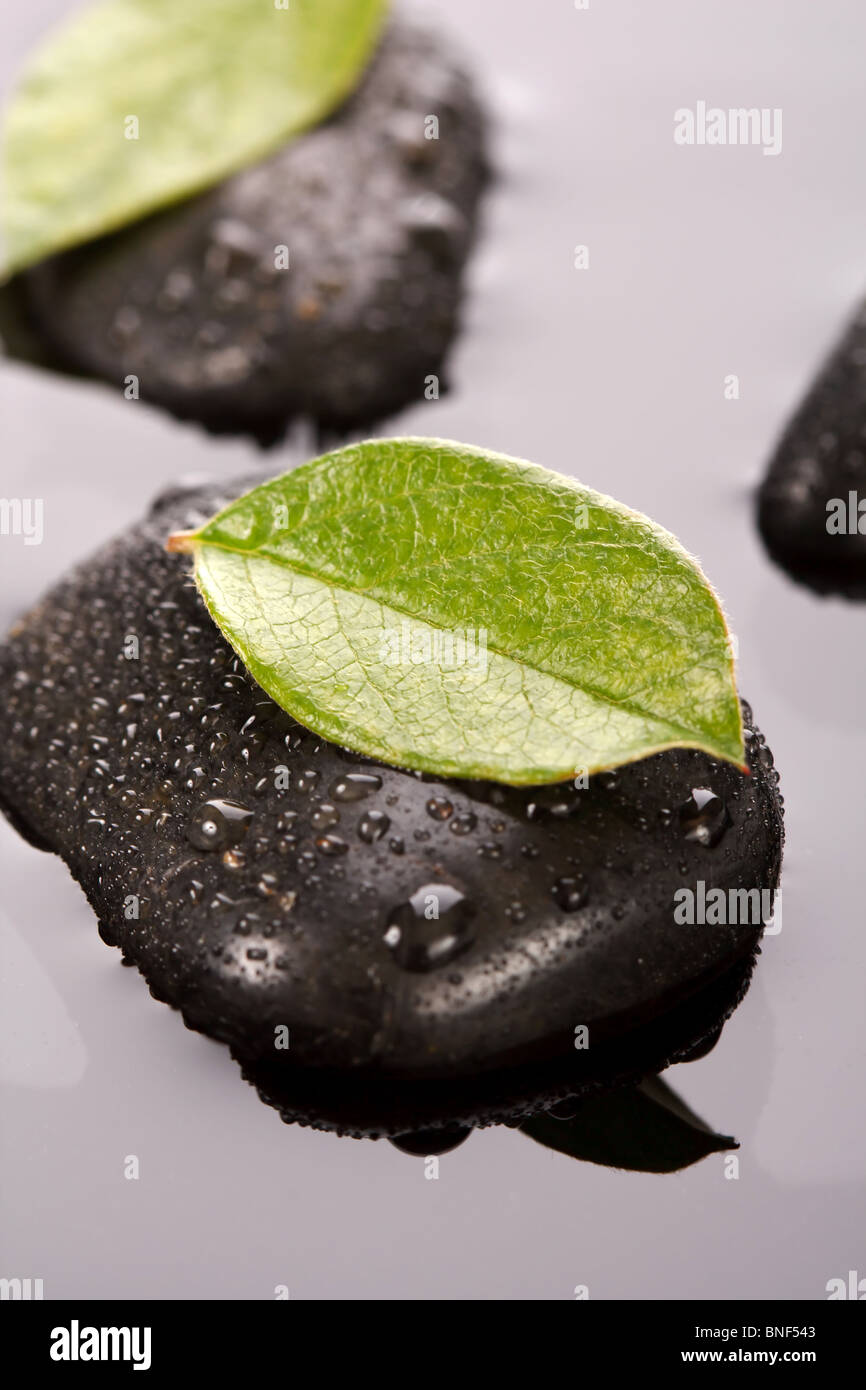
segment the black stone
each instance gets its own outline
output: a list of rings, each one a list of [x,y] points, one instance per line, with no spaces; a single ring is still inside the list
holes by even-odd
[[[792,577],[822,594],[837,593],[853,599],[866,599],[866,505],[861,516],[857,511],[860,500],[866,502],[866,309],[864,305],[823,367],[807,395],[786,428],[774,454],[758,496],[758,524],[769,553]],[[851,493],[855,494],[849,510],[855,526],[839,535],[828,530],[828,503],[841,502],[848,514]]]
[[[682,926],[673,921],[674,892],[701,879],[711,886],[774,889],[779,879],[783,815],[771,756],[747,709],[749,777],[694,750],[673,750],[621,769],[564,799],[561,788],[513,789],[485,782],[440,782],[350,755],[299,727],[253,681],[213,625],[189,577],[189,559],[163,550],[168,532],[195,526],[252,483],[246,478],[231,490],[172,491],[145,521],[78,568],[22,619],[0,651],[0,804],[34,842],[60,853],[95,908],[102,937],[138,966],[155,996],[181,1010],[188,1025],[228,1044],[247,1077],[285,1118],[356,1134],[381,1135],[511,1119],[556,1099],[653,1073],[708,1041],[747,987],[761,926]],[[729,821],[713,846],[689,837],[678,812],[697,787],[723,800]],[[441,944],[424,934],[407,955],[385,938],[390,929],[410,931],[424,904],[399,910],[430,886],[444,897]],[[338,856],[322,853],[313,816],[327,802],[328,831],[348,847]],[[391,834],[371,842],[358,832],[361,818],[375,810],[388,815]],[[361,801],[341,801],[342,784],[351,772],[367,774]],[[563,905],[553,885],[566,879],[581,883],[580,901]],[[443,820],[430,817],[430,797],[448,799],[455,815]],[[577,1026],[589,1027],[589,1050],[574,1047]],[[290,788],[275,786],[279,767],[289,768]],[[289,1029],[289,1049],[274,1047],[281,1026]],[[466,817],[464,834],[449,829],[457,815]]]
[[[473,240],[479,196],[486,177],[482,115],[468,77],[440,36],[400,22],[391,24],[356,94],[328,121],[297,138],[283,150],[211,189],[112,235],[59,255],[19,277],[5,298],[0,324],[9,351],[31,361],[39,355],[33,329],[53,364],[104,379],[121,392],[128,375],[138,376],[140,397],[216,432],[250,432],[266,445],[280,438],[292,416],[309,416],[329,435],[365,426],[425,396],[427,376],[438,375],[458,324],[462,268]],[[289,247],[290,269],[275,269],[275,247]],[[424,138],[427,116],[439,119],[439,139]]]

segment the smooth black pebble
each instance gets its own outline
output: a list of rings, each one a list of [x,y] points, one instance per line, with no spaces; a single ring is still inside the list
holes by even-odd
[[[257,686],[214,626],[190,578],[188,558],[164,552],[166,536],[211,515],[258,480],[245,477],[232,489],[171,490],[145,521],[78,567],[21,620],[0,651],[0,805],[32,842],[61,854],[93,905],[102,937],[138,966],[156,997],[180,1009],[187,1025],[227,1044],[249,1078],[285,1118],[353,1134],[392,1135],[509,1120],[567,1095],[651,1073],[695,1050],[728,1015],[748,985],[761,924],[683,926],[674,920],[675,892],[687,886],[775,889],[782,853],[782,810],[772,758],[747,709],[749,777],[694,750],[672,750],[590,781],[589,788],[513,789],[485,782],[440,782],[357,757],[304,731]],[[446,818],[430,814],[430,801],[455,808]],[[575,1045],[585,1027],[590,1047]]]

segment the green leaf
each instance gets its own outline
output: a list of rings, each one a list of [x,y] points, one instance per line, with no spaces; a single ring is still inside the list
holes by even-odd
[[[291,0],[287,9],[277,8],[273,0],[106,0],[86,8],[48,40],[27,69],[6,116],[3,154],[5,271],[16,270],[63,249],[108,232],[204,188],[277,149],[293,135],[328,115],[357,84],[378,36],[388,0]],[[128,117],[138,119],[138,138],[128,138]]]
[[[521,1131],[543,1145],[568,1156],[616,1168],[658,1173],[678,1171],[703,1159],[711,1153],[737,1148],[739,1144],[731,1137],[716,1134],[684,1104],[672,1089],[655,1076],[637,1086],[613,1091],[593,1097],[575,1106],[576,1113],[570,1119],[558,1119],[546,1113],[533,1116],[520,1126]]]
[[[336,451],[252,490],[196,532],[173,537],[168,548],[195,552],[197,582],[214,619],[264,690],[305,726],[353,751],[440,775],[492,779],[516,785],[551,782],[627,762],[675,745],[694,747],[743,765],[742,727],[725,624],[717,600],[694,562],[671,536],[645,517],[563,476],[499,454],[447,441],[408,438],[373,440]]]

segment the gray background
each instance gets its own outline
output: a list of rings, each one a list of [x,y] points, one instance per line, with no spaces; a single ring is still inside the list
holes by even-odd
[[[673,1177],[634,1175],[572,1162],[504,1128],[479,1133],[442,1162],[438,1183],[393,1147],[284,1127],[244,1084],[225,1050],[188,1031],[98,939],[93,915],[60,862],[33,851],[2,824],[2,1275],[44,1278],[46,1296],[269,1298],[284,1283],[294,1298],[567,1299],[584,1283],[593,1298],[824,1298],[827,1279],[866,1268],[863,1228],[866,1139],[862,1115],[864,919],[864,609],[795,588],[764,556],[752,522],[751,495],[776,434],[866,283],[865,10],[861,0],[596,0],[582,13],[568,0],[441,0],[428,10],[471,54],[495,115],[499,175],[472,270],[464,333],[452,358],[453,395],[406,411],[381,432],[439,434],[491,446],[564,471],[647,512],[682,538],[722,593],[740,644],[740,681],[775,752],[788,809],[783,932],[767,942],[752,989],[711,1056],[667,1075],[696,1111],[742,1140],[739,1181],[725,1180],[722,1156]],[[0,620],[4,626],[66,567],[138,516],[156,488],[186,472],[231,476],[256,458],[245,442],[216,442],[104,387],[69,383],[1,364],[2,495],[45,498],[45,544],[0,540]],[[783,150],[775,159],[754,148],[677,148],[671,138],[675,108],[708,104],[783,108]],[[3,95],[19,61],[70,0],[5,7],[1,28]],[[271,457],[275,472],[309,448],[299,437]],[[590,271],[573,269],[574,244],[590,245]],[[739,374],[740,400],[723,399],[723,377]],[[123,1180],[126,1154],[139,1155],[141,1180]]]

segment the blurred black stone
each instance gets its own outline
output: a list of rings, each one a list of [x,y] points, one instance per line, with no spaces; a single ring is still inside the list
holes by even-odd
[[[839,594],[852,599],[866,600],[866,305],[850,325],[785,430],[775,452],[758,496],[758,521],[762,537],[772,558],[798,581],[823,594]]]
[[[445,356],[458,327],[463,267],[474,237],[479,197],[486,178],[483,119],[470,79],[439,34],[392,22],[357,92],[330,120],[296,138],[281,151],[209,190],[107,237],[54,257],[20,276],[0,295],[0,330],[8,353],[49,367],[102,378],[120,393],[128,376],[138,377],[139,399],[200,422],[213,432],[249,432],[265,445],[280,439],[293,416],[310,417],[327,437],[370,424],[425,396],[429,376],[441,377]],[[428,117],[438,119],[438,139],[426,138]],[[289,268],[275,266],[279,247],[288,248]]]

